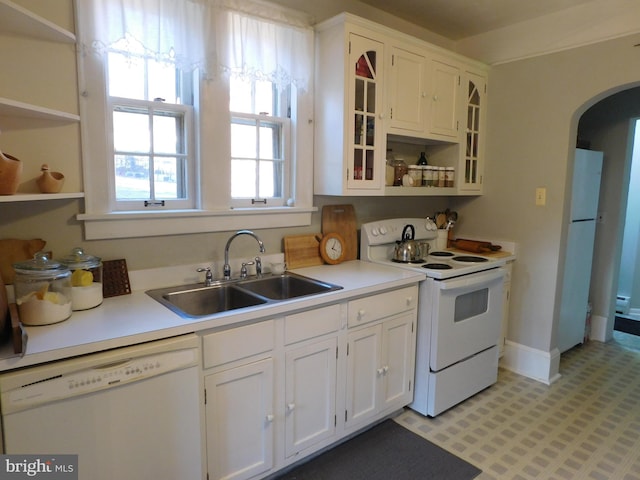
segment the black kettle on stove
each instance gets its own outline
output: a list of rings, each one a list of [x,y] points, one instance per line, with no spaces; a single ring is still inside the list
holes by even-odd
[[[405,263],[418,262],[422,260],[422,249],[420,244],[421,243],[415,240],[415,229],[413,225],[408,224],[403,228],[401,240],[396,241],[396,246],[394,250],[394,255],[392,260],[396,262]]]

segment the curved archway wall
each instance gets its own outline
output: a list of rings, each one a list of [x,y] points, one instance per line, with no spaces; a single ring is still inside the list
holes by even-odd
[[[485,195],[478,198],[458,199],[455,206],[460,214],[459,235],[468,232],[478,236],[515,241],[519,245],[513,271],[507,343],[502,363],[505,367],[546,383],[552,383],[559,375],[559,355],[555,340],[567,223],[572,169],[578,122],[582,114],[595,103],[615,93],[640,84],[640,46],[640,33],[574,49],[499,65],[492,68],[489,95]],[[535,206],[535,187],[547,187],[546,206]],[[611,229],[619,230],[612,219]],[[593,313],[608,315],[606,311]]]

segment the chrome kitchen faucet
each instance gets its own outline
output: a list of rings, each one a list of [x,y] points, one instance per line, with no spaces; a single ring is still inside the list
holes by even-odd
[[[229,238],[226,244],[224,252],[224,264],[223,271],[224,279],[227,280],[231,279],[231,268],[229,262],[229,249],[232,242],[235,238],[241,235],[247,235],[251,236],[258,242],[260,249],[260,253],[265,253],[265,249],[264,244],[260,238],[253,232],[249,230],[239,230],[233,235]],[[256,260],[257,270],[259,264],[261,268],[261,263],[258,259]],[[262,272],[257,272],[258,275]]]

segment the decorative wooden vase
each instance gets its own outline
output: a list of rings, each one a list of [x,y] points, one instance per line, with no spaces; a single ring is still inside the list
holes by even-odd
[[[41,168],[42,175],[35,181],[41,193],[58,193],[62,188],[64,181],[64,175],[59,172],[50,172],[48,164],[43,164]]]
[[[0,195],[12,195],[16,193],[22,172],[23,166],[22,162],[18,159],[8,154],[2,153],[0,150]]]

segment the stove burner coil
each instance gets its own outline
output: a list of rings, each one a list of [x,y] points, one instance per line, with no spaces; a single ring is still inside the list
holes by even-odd
[[[424,259],[420,259],[411,261],[405,261],[397,259],[396,260],[395,258],[391,260],[392,262],[410,265],[420,265],[424,263],[425,263],[425,260]]]
[[[473,256],[461,255],[463,256],[455,256],[452,260],[457,262],[468,263],[481,263],[489,261],[487,260],[489,259],[483,257]]]
[[[450,265],[441,263],[428,263],[424,265],[423,264],[422,268],[437,270],[448,270],[454,268]]]
[[[433,251],[435,252],[430,252],[429,255],[435,257],[442,257],[440,258],[453,257],[454,255],[454,253],[446,251]]]

